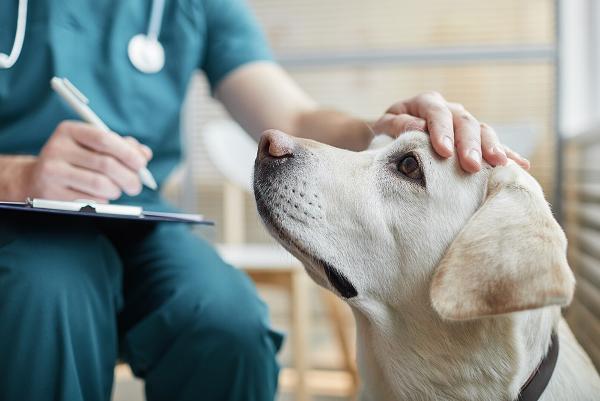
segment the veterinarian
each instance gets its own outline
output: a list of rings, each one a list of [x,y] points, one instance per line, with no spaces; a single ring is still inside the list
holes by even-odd
[[[194,72],[205,72],[214,95],[248,132],[258,135],[269,127],[354,150],[366,148],[373,132],[361,119],[320,107],[274,62],[263,34],[243,0],[117,1],[37,0],[5,0],[0,7],[0,104],[0,199],[19,201],[31,197],[71,200],[82,198],[140,204],[147,208],[169,209],[158,193],[143,187],[136,172],[146,165],[161,185],[181,159],[179,128],[181,105]],[[0,228],[0,397],[4,400],[110,400],[114,365],[118,357],[130,364],[135,374],[144,379],[148,400],[272,400],[276,391],[278,367],[275,356],[283,337],[269,327],[267,309],[244,274],[222,262],[211,246],[180,225],[159,225],[147,230],[130,227],[103,228],[83,222],[57,224],[57,219],[30,219],[3,216]],[[498,143],[495,133],[462,108],[431,91],[394,104],[372,128],[395,136],[407,127],[428,129],[435,150],[444,158],[457,151],[465,171],[479,170],[482,157],[492,164],[505,164],[507,156],[527,163]],[[80,121],[48,86],[52,76],[66,77],[90,97],[95,111],[116,134],[106,134]]]

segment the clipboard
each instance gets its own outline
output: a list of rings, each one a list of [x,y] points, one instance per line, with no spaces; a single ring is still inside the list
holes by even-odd
[[[71,202],[50,200],[46,199],[33,199],[29,198],[24,202],[6,202],[0,201],[0,211],[6,211],[35,213],[51,215],[58,215],[75,216],[91,218],[110,219],[144,222],[167,222],[206,225],[214,225],[214,222],[205,219],[202,215],[194,214],[148,211],[139,206],[104,204],[86,200],[79,200]]]

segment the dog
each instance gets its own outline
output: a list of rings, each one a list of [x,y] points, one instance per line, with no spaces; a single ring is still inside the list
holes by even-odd
[[[566,259],[566,237],[554,218],[537,181],[513,162],[497,167],[485,166],[476,174],[463,173],[455,157],[444,159],[433,153],[427,133],[412,131],[362,152],[352,152],[270,130],[262,135],[255,164],[254,189],[258,212],[271,234],[305,265],[306,271],[316,283],[338,295],[351,307],[357,324],[357,361],[361,382],[361,401],[422,400],[497,400],[538,399],[545,401],[600,400],[600,377],[562,318],[560,310],[572,300],[575,281]]]

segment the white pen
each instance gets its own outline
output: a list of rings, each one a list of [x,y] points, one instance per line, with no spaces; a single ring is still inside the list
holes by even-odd
[[[83,120],[91,124],[97,128],[105,132],[111,132],[110,128],[96,115],[88,105],[89,101],[70,81],[64,78],[53,77],[50,82],[51,86],[72,108]],[[157,184],[151,173],[146,167],[142,167],[138,172],[141,182],[147,187],[154,190],[157,190]]]

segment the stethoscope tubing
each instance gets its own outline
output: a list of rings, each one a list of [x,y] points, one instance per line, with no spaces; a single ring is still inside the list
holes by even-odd
[[[16,62],[19,58],[22,48],[24,40],[26,27],[28,0],[19,0],[18,7],[17,22],[15,36],[11,50],[9,54],[0,53],[0,69],[10,69]]]
[[[165,0],[153,0],[149,22],[148,26],[147,35],[149,39],[157,41],[161,30],[162,20],[164,10],[165,6]]]

